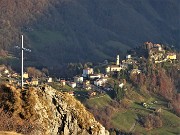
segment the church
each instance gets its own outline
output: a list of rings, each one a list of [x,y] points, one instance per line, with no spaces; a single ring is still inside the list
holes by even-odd
[[[106,73],[112,72],[119,71],[123,68],[121,67],[120,66],[120,62],[119,55],[117,55],[116,61],[116,65],[108,65],[106,68]]]

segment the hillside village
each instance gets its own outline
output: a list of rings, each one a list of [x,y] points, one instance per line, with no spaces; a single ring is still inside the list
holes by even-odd
[[[105,72],[98,73],[94,73],[94,71],[93,67],[90,67],[84,68],[81,75],[77,75],[73,77],[73,79],[66,80],[64,79],[60,79],[44,76],[46,77],[41,78],[33,77],[29,77],[28,73],[26,71],[23,76],[24,78],[24,87],[33,86],[37,86],[41,85],[48,84],[70,94],[73,95],[77,92],[74,91],[88,91],[86,95],[77,95],[82,96],[88,97],[90,98],[95,96],[99,96],[103,95],[107,91],[113,91],[114,89],[113,85],[111,83],[113,77],[117,78],[118,80],[118,85],[120,88],[124,88],[126,90],[126,81],[127,76],[136,75],[140,74],[142,72],[146,72],[144,66],[143,68],[142,62],[144,59],[148,59],[149,61],[154,63],[156,64],[166,62],[174,63],[178,61],[175,52],[169,50],[168,51],[166,46],[158,44],[154,44],[150,42],[145,42],[144,45],[140,46],[136,49],[140,50],[144,53],[135,52],[135,48],[133,51],[133,49],[128,52],[125,58],[126,59],[120,59],[119,55],[117,55],[116,60],[115,62],[111,62],[111,64],[110,65],[107,61],[101,66],[103,67]],[[0,74],[1,78],[4,78],[4,80],[17,85],[19,88],[21,84],[20,75],[3,65],[1,65],[0,68]]]
[[[28,69],[23,75],[24,81],[24,85],[23,89],[28,90],[31,86],[42,90],[52,88],[74,97],[82,102],[95,117],[100,122],[108,129],[112,128],[117,132],[125,131],[126,133],[133,131],[137,127],[137,129],[144,127],[149,130],[156,129],[160,127],[163,127],[163,123],[170,123],[167,121],[164,122],[164,118],[171,116],[173,121],[176,119],[175,127],[172,123],[169,128],[173,127],[174,132],[178,130],[177,126],[179,113],[179,99],[178,88],[176,91],[174,86],[179,87],[179,79],[175,80],[171,83],[172,79],[161,71],[161,67],[165,68],[174,67],[176,72],[179,73],[180,68],[179,57],[179,53],[164,45],[156,44],[149,42],[145,42],[143,45],[127,51],[127,55],[122,59],[118,54],[115,60],[111,62],[106,61],[96,66],[84,66],[80,73],[71,78],[52,77],[47,74],[44,74],[38,77],[39,71],[32,68]],[[16,86],[16,88],[21,88],[21,76],[9,67],[1,64],[0,69],[0,82],[6,82],[10,85]],[[120,124],[125,119],[127,122]],[[128,122],[127,119],[131,119],[131,122]],[[124,128],[123,125],[127,125],[127,128]],[[154,121],[157,124],[153,124]],[[152,130],[154,131],[156,134],[156,130]],[[46,72],[47,73],[47,70],[43,70]],[[157,93],[158,97],[155,96]],[[114,129],[115,127],[119,130]]]
[[[78,135],[180,135],[180,39],[180,24],[179,22],[180,0],[118,0],[116,1],[104,0],[17,0],[0,0],[0,96],[0,134],[50,135],[48,134],[69,135],[67,134]]]

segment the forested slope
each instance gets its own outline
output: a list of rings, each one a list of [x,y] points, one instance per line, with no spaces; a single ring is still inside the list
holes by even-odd
[[[53,66],[61,63],[91,61],[101,61],[105,59],[112,59],[114,55],[119,53],[121,54],[130,48],[141,44],[146,41],[150,41],[160,43],[173,45],[179,48],[179,30],[180,26],[179,19],[179,8],[180,2],[177,0],[145,0],[138,0],[134,1],[126,0],[85,0],[87,1],[79,0],[37,0],[39,1],[31,0],[0,0],[0,47],[3,49],[9,49],[15,44],[20,44],[19,34],[25,34],[25,45],[29,47],[33,50],[33,57],[37,57],[33,61],[41,62],[38,65],[49,66]]]

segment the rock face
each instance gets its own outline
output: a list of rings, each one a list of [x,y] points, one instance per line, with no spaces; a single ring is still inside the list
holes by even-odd
[[[36,97],[37,101],[35,107],[36,112],[40,115],[39,121],[41,125],[43,125],[46,134],[71,134],[75,135],[79,134],[86,135],[90,134],[99,135],[105,135],[108,133],[104,130],[106,129],[100,125],[89,112],[87,112],[82,104],[74,99],[74,97],[70,96],[68,93],[64,94],[58,92],[50,87],[44,87],[40,89],[38,89],[34,92],[37,92]]]
[[[101,124],[96,121],[92,114],[86,111],[84,106],[72,96],[67,93],[63,93],[59,92],[48,86],[43,87],[39,88],[32,88],[24,91],[16,90],[12,87],[6,85],[6,89],[8,89],[11,91],[11,95],[16,96],[21,96],[19,97],[15,97],[13,101],[7,104],[12,107],[7,107],[7,105],[0,106],[4,110],[11,111],[10,116],[14,116],[19,117],[23,121],[30,121],[34,126],[28,134],[41,135],[57,135],[55,134],[62,135],[87,135],[91,134],[96,135],[107,135],[109,134]],[[21,109],[13,108],[13,105],[20,106]],[[1,91],[7,95],[7,92],[2,90],[5,88],[1,88]],[[24,133],[22,132],[15,129],[18,133]],[[6,104],[7,101],[2,103]],[[16,94],[12,93],[15,92]]]

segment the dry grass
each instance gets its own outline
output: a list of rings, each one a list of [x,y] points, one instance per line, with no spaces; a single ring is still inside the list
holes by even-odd
[[[35,113],[33,110],[33,102],[31,101],[34,101],[33,97],[33,93],[29,92],[23,92],[19,89],[16,89],[15,87],[5,84],[1,84],[0,89],[0,131],[15,131],[19,133],[28,134],[30,134],[37,126],[35,122],[34,124],[31,120],[35,114]]]
[[[133,102],[130,100],[126,98],[124,98],[121,102],[122,107],[127,109],[130,108]]]
[[[36,120],[38,117],[35,111],[34,107],[36,103],[36,99],[35,97],[36,93],[34,89],[33,88],[29,88],[29,90],[24,91],[22,95],[23,105],[23,109],[22,114],[25,120],[26,119],[30,119],[32,121]]]
[[[6,111],[7,111],[13,115],[14,116],[18,115],[22,110],[22,103],[20,90],[16,89],[13,87],[9,85],[3,84],[2,83],[0,90],[1,94],[0,95],[0,102],[1,100],[0,108],[2,108]]]
[[[13,132],[1,131],[0,130],[0,135],[23,135],[15,132]]]
[[[33,109],[35,105],[36,100],[34,96],[35,94],[35,90],[33,89],[25,90],[17,89],[14,87],[6,84],[2,84],[1,86],[1,90],[0,101],[1,101],[0,108],[2,108],[10,113],[14,116],[20,117],[19,116],[23,119],[27,119],[35,117],[35,110]]]

